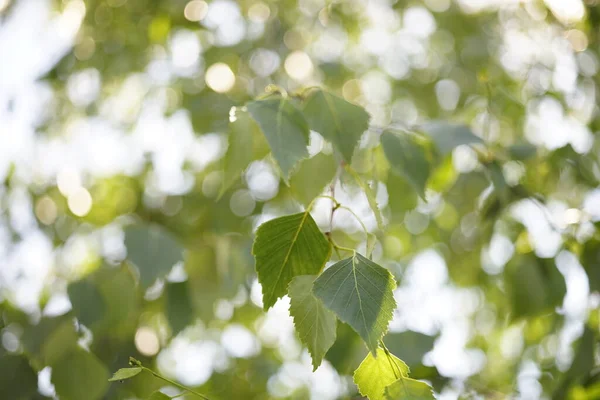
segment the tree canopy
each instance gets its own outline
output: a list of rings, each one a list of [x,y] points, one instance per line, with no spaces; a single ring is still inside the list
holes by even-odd
[[[417,0],[412,1],[245,0],[0,0],[0,397],[10,399],[360,399],[372,400],[501,398],[590,400],[600,398],[600,146],[595,139],[600,121],[597,105],[600,17],[597,1]]]

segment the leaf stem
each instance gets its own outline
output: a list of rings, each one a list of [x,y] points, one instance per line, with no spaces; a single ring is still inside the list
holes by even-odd
[[[140,361],[130,356],[130,365],[140,367],[143,371],[147,371],[157,378],[158,378],[176,387],[185,391],[193,394],[199,397],[204,400],[210,400],[209,398],[199,393],[192,389],[178,383],[170,379],[165,377],[154,371],[142,365]]]

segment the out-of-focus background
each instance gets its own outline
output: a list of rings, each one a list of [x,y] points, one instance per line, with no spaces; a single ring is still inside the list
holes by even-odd
[[[600,399],[598,360],[600,241],[595,224],[600,218],[597,104],[600,14],[595,0],[410,0],[331,1],[325,0],[244,1],[216,0],[0,0],[0,397],[6,399],[143,399],[163,383],[143,374],[124,383],[107,383],[108,375],[134,356],[164,375],[218,399],[328,399],[359,398],[350,376],[368,351],[349,327],[339,323],[337,341],[316,373],[295,333],[286,297],[265,313],[250,251],[255,230],[261,222],[299,210],[327,185],[317,178],[333,169],[331,146],[313,131],[309,148],[310,157],[285,185],[267,151],[260,152],[244,173],[221,197],[223,156],[227,150],[230,110],[261,94],[270,83],[292,91],[305,86],[323,86],[370,112],[372,126],[411,126],[434,120],[465,123],[485,142],[493,157],[487,165],[471,147],[457,146],[436,168],[423,201],[401,177],[388,173],[375,132],[366,132],[351,165],[371,186],[384,217],[385,231],[380,232],[366,195],[350,176],[341,175],[335,188],[336,199],[354,210],[377,237],[373,259],[393,272],[399,283],[395,296],[398,306],[385,341],[390,350],[410,366],[412,377],[429,381],[440,398]],[[313,217],[324,231],[332,227],[339,242],[360,249],[366,246],[360,225],[341,209],[329,223],[331,204],[324,198],[316,203]],[[124,227],[139,220],[164,229],[136,234],[155,238],[150,250],[134,234],[126,247]],[[130,261],[150,259],[146,269]],[[490,200],[490,172],[495,197]],[[185,248],[182,262],[175,255]]]

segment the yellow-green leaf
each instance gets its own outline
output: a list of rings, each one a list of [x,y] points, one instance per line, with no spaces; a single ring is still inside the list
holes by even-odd
[[[401,360],[390,353],[385,351],[377,347],[376,356],[369,352],[354,374],[354,381],[358,387],[359,391],[363,396],[367,396],[369,400],[385,400],[385,388],[399,379],[408,377],[409,369],[407,365]]]
[[[417,380],[402,377],[395,382],[385,388],[385,400],[435,400],[431,387],[425,383]]]

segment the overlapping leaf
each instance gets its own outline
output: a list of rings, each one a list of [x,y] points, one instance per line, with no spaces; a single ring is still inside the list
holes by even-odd
[[[370,117],[368,113],[362,108],[324,90],[319,89],[311,91],[305,102],[303,110],[305,116],[312,130],[319,132],[323,137],[333,143],[334,147],[340,152],[347,163],[351,163],[354,151],[362,135],[368,128]]]
[[[309,212],[299,213],[274,219],[263,224],[258,228],[252,251],[256,261],[256,269],[259,281],[262,286],[264,310],[275,304],[276,300],[287,293],[288,285],[295,276],[304,275],[314,275],[319,273],[330,256],[331,246],[316,224]]]
[[[283,97],[278,97],[261,100],[253,101],[247,104],[247,108],[253,118],[257,121],[267,140],[271,149],[272,153],[280,168],[284,179],[287,182],[291,173],[298,162],[308,156],[308,152],[307,148],[309,137],[309,127],[301,112],[296,109],[289,100]]]
[[[311,158],[301,162],[299,169],[292,175],[290,182],[290,188],[295,198],[300,202],[306,206],[315,198],[322,193],[324,189],[334,178],[336,171],[336,165],[333,155],[329,154],[320,153]]]
[[[420,126],[420,130],[424,132],[430,136],[435,144],[440,154],[445,155],[449,153],[455,148],[461,145],[474,144],[479,144],[483,143],[482,139],[475,135],[468,126],[464,125],[437,121],[431,121]]]
[[[425,383],[417,380],[403,377],[385,388],[384,397],[385,400],[435,400],[431,387]]]
[[[312,358],[313,370],[317,369],[326,353],[335,341],[336,337],[337,320],[334,314],[323,306],[322,302],[312,294],[312,287],[316,276],[296,276],[289,285],[290,309],[290,313],[294,320],[295,326],[301,341],[308,349]]]
[[[396,283],[390,272],[356,252],[352,257],[339,261],[324,272],[314,283],[313,292],[316,296],[344,322],[350,325],[362,338],[371,352],[375,353],[378,347],[378,342],[386,331],[396,305],[393,295]]]
[[[399,379],[408,377],[409,369],[407,365],[400,359],[378,347],[376,353],[376,357],[371,353],[368,354],[355,372],[353,378],[360,392],[363,396],[367,396],[371,400],[385,400],[385,390],[387,386],[392,384]]]

